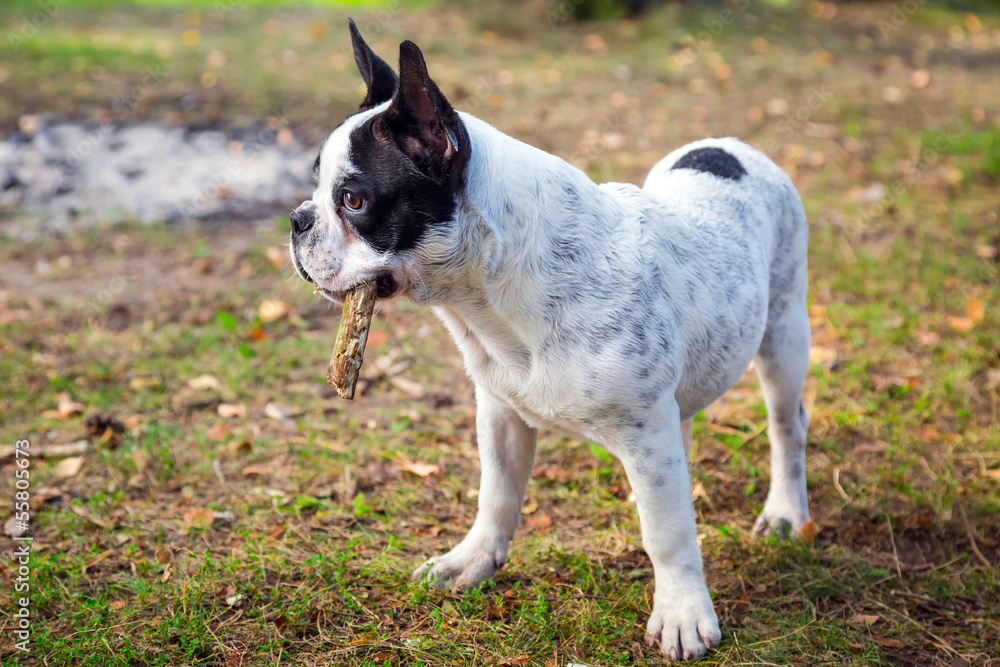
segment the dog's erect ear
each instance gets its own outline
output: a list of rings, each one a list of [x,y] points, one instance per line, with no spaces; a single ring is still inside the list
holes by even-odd
[[[348,18],[349,28],[351,36],[355,61],[360,73],[368,88],[366,97],[360,106],[360,110],[366,110],[390,100],[395,94],[399,79],[397,75],[387,63],[373,52],[361,36],[353,20]]]
[[[468,160],[471,146],[464,124],[429,75],[420,49],[413,42],[405,41],[400,46],[400,80],[393,101],[385,113],[385,123],[399,147],[414,163],[421,172],[440,183],[451,181],[455,186],[461,181],[463,168]]]

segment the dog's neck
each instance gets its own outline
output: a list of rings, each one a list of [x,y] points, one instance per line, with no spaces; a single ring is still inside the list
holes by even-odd
[[[485,347],[520,354],[524,349],[531,350],[551,334],[546,309],[551,309],[550,295],[567,287],[556,283],[551,268],[572,265],[571,254],[581,247],[600,247],[600,237],[614,234],[607,223],[616,216],[605,214],[616,204],[585,174],[559,158],[506,135],[484,121],[462,113],[472,144],[472,154],[466,170],[465,191],[459,204],[455,243],[464,261],[450,265],[441,293],[440,305],[459,318]]]

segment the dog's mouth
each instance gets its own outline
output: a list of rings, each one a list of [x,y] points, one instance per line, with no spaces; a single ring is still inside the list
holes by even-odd
[[[387,299],[394,295],[398,288],[398,284],[391,274],[387,273],[382,273],[375,277],[377,285],[376,297],[380,299]],[[316,291],[326,298],[339,304],[343,303],[348,290],[339,291],[331,290],[321,287],[317,287]]]
[[[305,269],[293,248],[291,253],[293,265],[300,277],[314,286],[315,290],[326,298],[339,304],[343,303],[347,290],[333,290],[320,286]],[[362,282],[368,282],[373,279],[377,281],[377,298],[384,299],[392,297],[399,290],[399,285],[391,273],[384,272]]]

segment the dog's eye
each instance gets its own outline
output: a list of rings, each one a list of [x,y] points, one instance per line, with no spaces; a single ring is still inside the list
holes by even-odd
[[[345,191],[342,196],[343,205],[352,211],[359,211],[364,205],[364,200],[353,192]]]

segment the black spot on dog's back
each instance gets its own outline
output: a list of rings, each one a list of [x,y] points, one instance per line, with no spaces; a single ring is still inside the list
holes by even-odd
[[[670,169],[692,169],[713,174],[713,175],[733,180],[739,180],[748,173],[738,159],[724,150],[716,147],[707,147],[693,150],[682,156]]]

